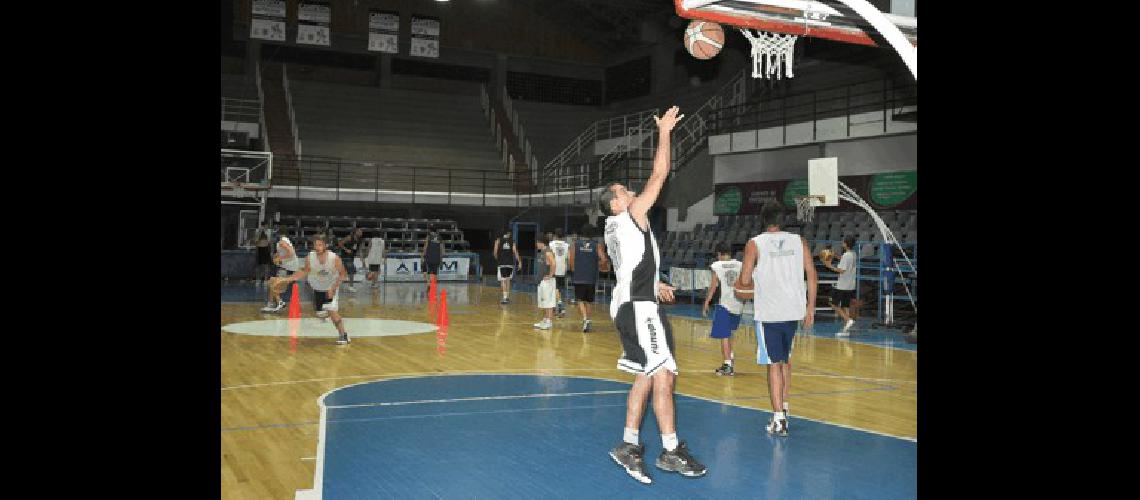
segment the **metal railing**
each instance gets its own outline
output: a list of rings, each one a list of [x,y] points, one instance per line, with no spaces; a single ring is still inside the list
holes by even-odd
[[[255,99],[244,99],[221,97],[221,119],[224,121],[230,121],[248,123],[258,123],[261,118],[260,109],[260,102]]]
[[[287,65],[282,63],[282,85],[287,108],[287,111],[290,122],[290,128],[294,146],[293,151],[295,155],[303,155],[302,146],[294,110],[289,84],[289,80],[287,74]]]
[[[678,129],[673,133],[671,157],[678,167],[682,167],[684,162],[696,151],[707,144],[707,138],[709,130],[709,123],[706,117],[714,110],[729,106],[739,105],[745,102],[750,92],[756,84],[750,76],[749,68],[744,68],[695,111],[684,113],[692,118],[680,122]]]
[[[709,134],[721,134],[738,131],[782,127],[784,144],[787,140],[787,128],[789,124],[812,123],[812,141],[818,140],[819,120],[846,117],[847,136],[850,136],[851,127],[881,122],[883,133],[887,133],[891,115],[896,110],[904,107],[917,106],[917,84],[896,84],[888,80],[875,80],[803,93],[781,96],[769,96],[762,100],[727,105],[708,111]],[[858,122],[853,122],[852,117],[862,115],[869,117],[873,113],[874,119]]]
[[[543,168],[543,176],[560,179],[565,183],[563,189],[578,189],[595,187],[602,183],[607,171],[613,170],[616,164],[630,157],[635,161],[641,161],[643,154],[640,150],[647,141],[652,141],[655,124],[653,118],[660,110],[656,108],[641,111],[595,121],[557,156]],[[591,148],[591,157],[597,141],[624,137],[625,141],[615,141],[600,159],[581,162],[571,162],[581,155],[581,149],[587,147]],[[599,164],[601,168],[584,170],[583,166]],[[641,168],[633,168],[629,173],[636,174],[641,173]]]
[[[597,189],[572,189],[565,187],[572,184],[556,177],[539,176],[537,183],[531,183],[530,171],[522,170],[513,175],[509,172],[451,168],[428,165],[396,164],[379,161],[357,161],[331,157],[305,155],[301,156],[278,155],[273,157],[274,179],[274,197],[286,197],[365,201],[401,201],[422,202],[441,203],[451,204],[461,197],[466,205],[488,205],[488,198],[499,198],[489,205],[502,206],[502,198],[512,198],[514,206],[556,206],[593,204],[597,195]],[[627,169],[611,168],[610,175],[635,179],[648,175],[632,167]],[[600,172],[600,159],[589,172]],[[320,191],[320,196],[313,195],[314,191]]]

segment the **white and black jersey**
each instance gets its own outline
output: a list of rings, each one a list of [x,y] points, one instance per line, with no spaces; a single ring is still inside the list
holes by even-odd
[[[616,318],[618,309],[621,304],[632,301],[656,301],[660,255],[658,246],[650,228],[644,231],[639,228],[628,211],[621,214],[608,217],[606,222],[605,241],[607,252],[613,264],[616,280],[610,307],[611,317]]]
[[[605,236],[607,253],[612,261],[617,279],[610,305],[610,311],[624,351],[617,364],[617,369],[637,375],[652,376],[663,368],[676,374],[678,370],[673,354],[674,344],[671,326],[664,312],[657,303],[659,248],[649,227],[644,232],[639,228],[628,212],[607,218]]]

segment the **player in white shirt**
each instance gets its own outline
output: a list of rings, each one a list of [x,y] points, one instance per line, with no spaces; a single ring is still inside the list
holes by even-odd
[[[296,254],[295,248],[290,240],[286,236],[281,236],[276,246],[276,254],[273,258],[274,263],[279,266],[278,277],[270,278],[268,290],[268,305],[260,311],[264,312],[279,312],[286,306],[281,294],[289,292],[286,277],[300,269],[300,260]]]
[[[849,330],[855,323],[850,310],[851,302],[855,295],[856,281],[855,262],[856,256],[853,250],[856,241],[854,237],[849,236],[843,240],[844,252],[837,266],[832,266],[831,262],[834,255],[828,254],[825,258],[821,259],[824,266],[839,275],[830,299],[835,311],[845,322],[844,326],[837,332],[837,336],[844,337],[850,335]]]
[[[565,240],[562,228],[556,228],[548,247],[553,252],[555,259],[555,268],[554,273],[556,288],[557,306],[557,314],[562,318],[566,313],[562,297],[562,292],[566,287],[566,276],[568,265],[568,259],[570,246]]]
[[[739,276],[742,268],[742,263],[732,258],[731,246],[726,241],[717,245],[718,260],[711,265],[712,275],[707,297],[701,314],[707,317],[710,303],[719,290],[719,298],[718,303],[715,307],[714,317],[710,335],[713,339],[720,339],[724,362],[722,366],[714,371],[719,375],[734,375],[733,363],[734,359],[731,342],[732,333],[738,328],[743,308],[743,302],[736,297],[731,288]]]
[[[365,256],[364,262],[368,269],[368,273],[365,278],[371,283],[371,288],[377,288],[381,271],[385,256],[385,240],[379,236],[374,236],[369,239],[369,243],[366,249],[367,252]]]
[[[670,171],[671,131],[680,118],[675,105],[661,117],[654,117],[658,128],[658,143],[651,173],[639,197],[620,183],[611,183],[599,196],[599,207],[608,216],[605,228],[605,245],[617,279],[610,302],[610,313],[618,331],[624,354],[618,361],[618,369],[634,374],[635,378],[628,397],[623,442],[610,452],[610,457],[639,482],[651,483],[644,465],[644,445],[639,444],[639,430],[647,399],[652,389],[654,411],[662,437],[663,450],[654,464],[660,469],[692,477],[704,476],[708,469],[691,455],[685,443],[677,439],[673,398],[674,381],[677,371],[671,325],[656,301],[672,302],[674,288],[659,282],[659,250],[649,224],[648,212],[655,202]]]
[[[318,316],[324,317],[327,315],[333,322],[339,334],[337,344],[344,345],[350,341],[338,311],[339,286],[347,279],[347,271],[341,260],[334,252],[328,251],[328,244],[327,237],[323,235],[316,235],[313,240],[313,249],[304,260],[304,268],[285,279],[291,283],[307,277],[309,284],[314,291],[313,304]]]
[[[762,207],[760,219],[765,231],[753,238],[746,244],[741,274],[734,288],[746,290],[752,288],[758,347],[757,364],[768,365],[768,378],[770,398],[773,410],[772,420],[765,428],[771,434],[786,436],[788,431],[786,396],[790,380],[790,356],[798,321],[802,320],[804,328],[810,328],[814,322],[814,309],[818,279],[807,241],[798,235],[782,231],[779,225],[783,215],[783,204],[771,202]],[[808,278],[805,290],[805,272]]]

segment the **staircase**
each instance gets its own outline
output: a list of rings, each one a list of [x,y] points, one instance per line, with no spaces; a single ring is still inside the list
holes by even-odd
[[[292,121],[290,117],[287,95],[283,81],[283,64],[267,64],[261,68],[260,75],[266,126],[270,140],[270,151],[276,156],[292,156],[296,155]]]
[[[529,194],[535,192],[535,186],[542,181],[532,174],[530,165],[533,161],[533,155],[528,155],[526,149],[530,149],[521,137],[522,133],[517,114],[513,109],[508,109],[510,104],[504,87],[501,91],[502,99],[497,92],[488,92],[485,85],[481,89],[481,98],[483,107],[495,139],[496,144],[503,156],[504,162],[504,168],[514,179],[515,192],[521,194]]]

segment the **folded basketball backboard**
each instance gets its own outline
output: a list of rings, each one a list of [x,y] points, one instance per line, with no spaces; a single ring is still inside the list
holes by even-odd
[[[854,44],[876,45],[873,24],[843,2],[835,1],[786,0],[674,0],[677,14],[682,17],[716,22],[721,24],[764,31],[823,38]],[[917,46],[917,18],[883,13],[883,16],[897,27],[911,44]]]

